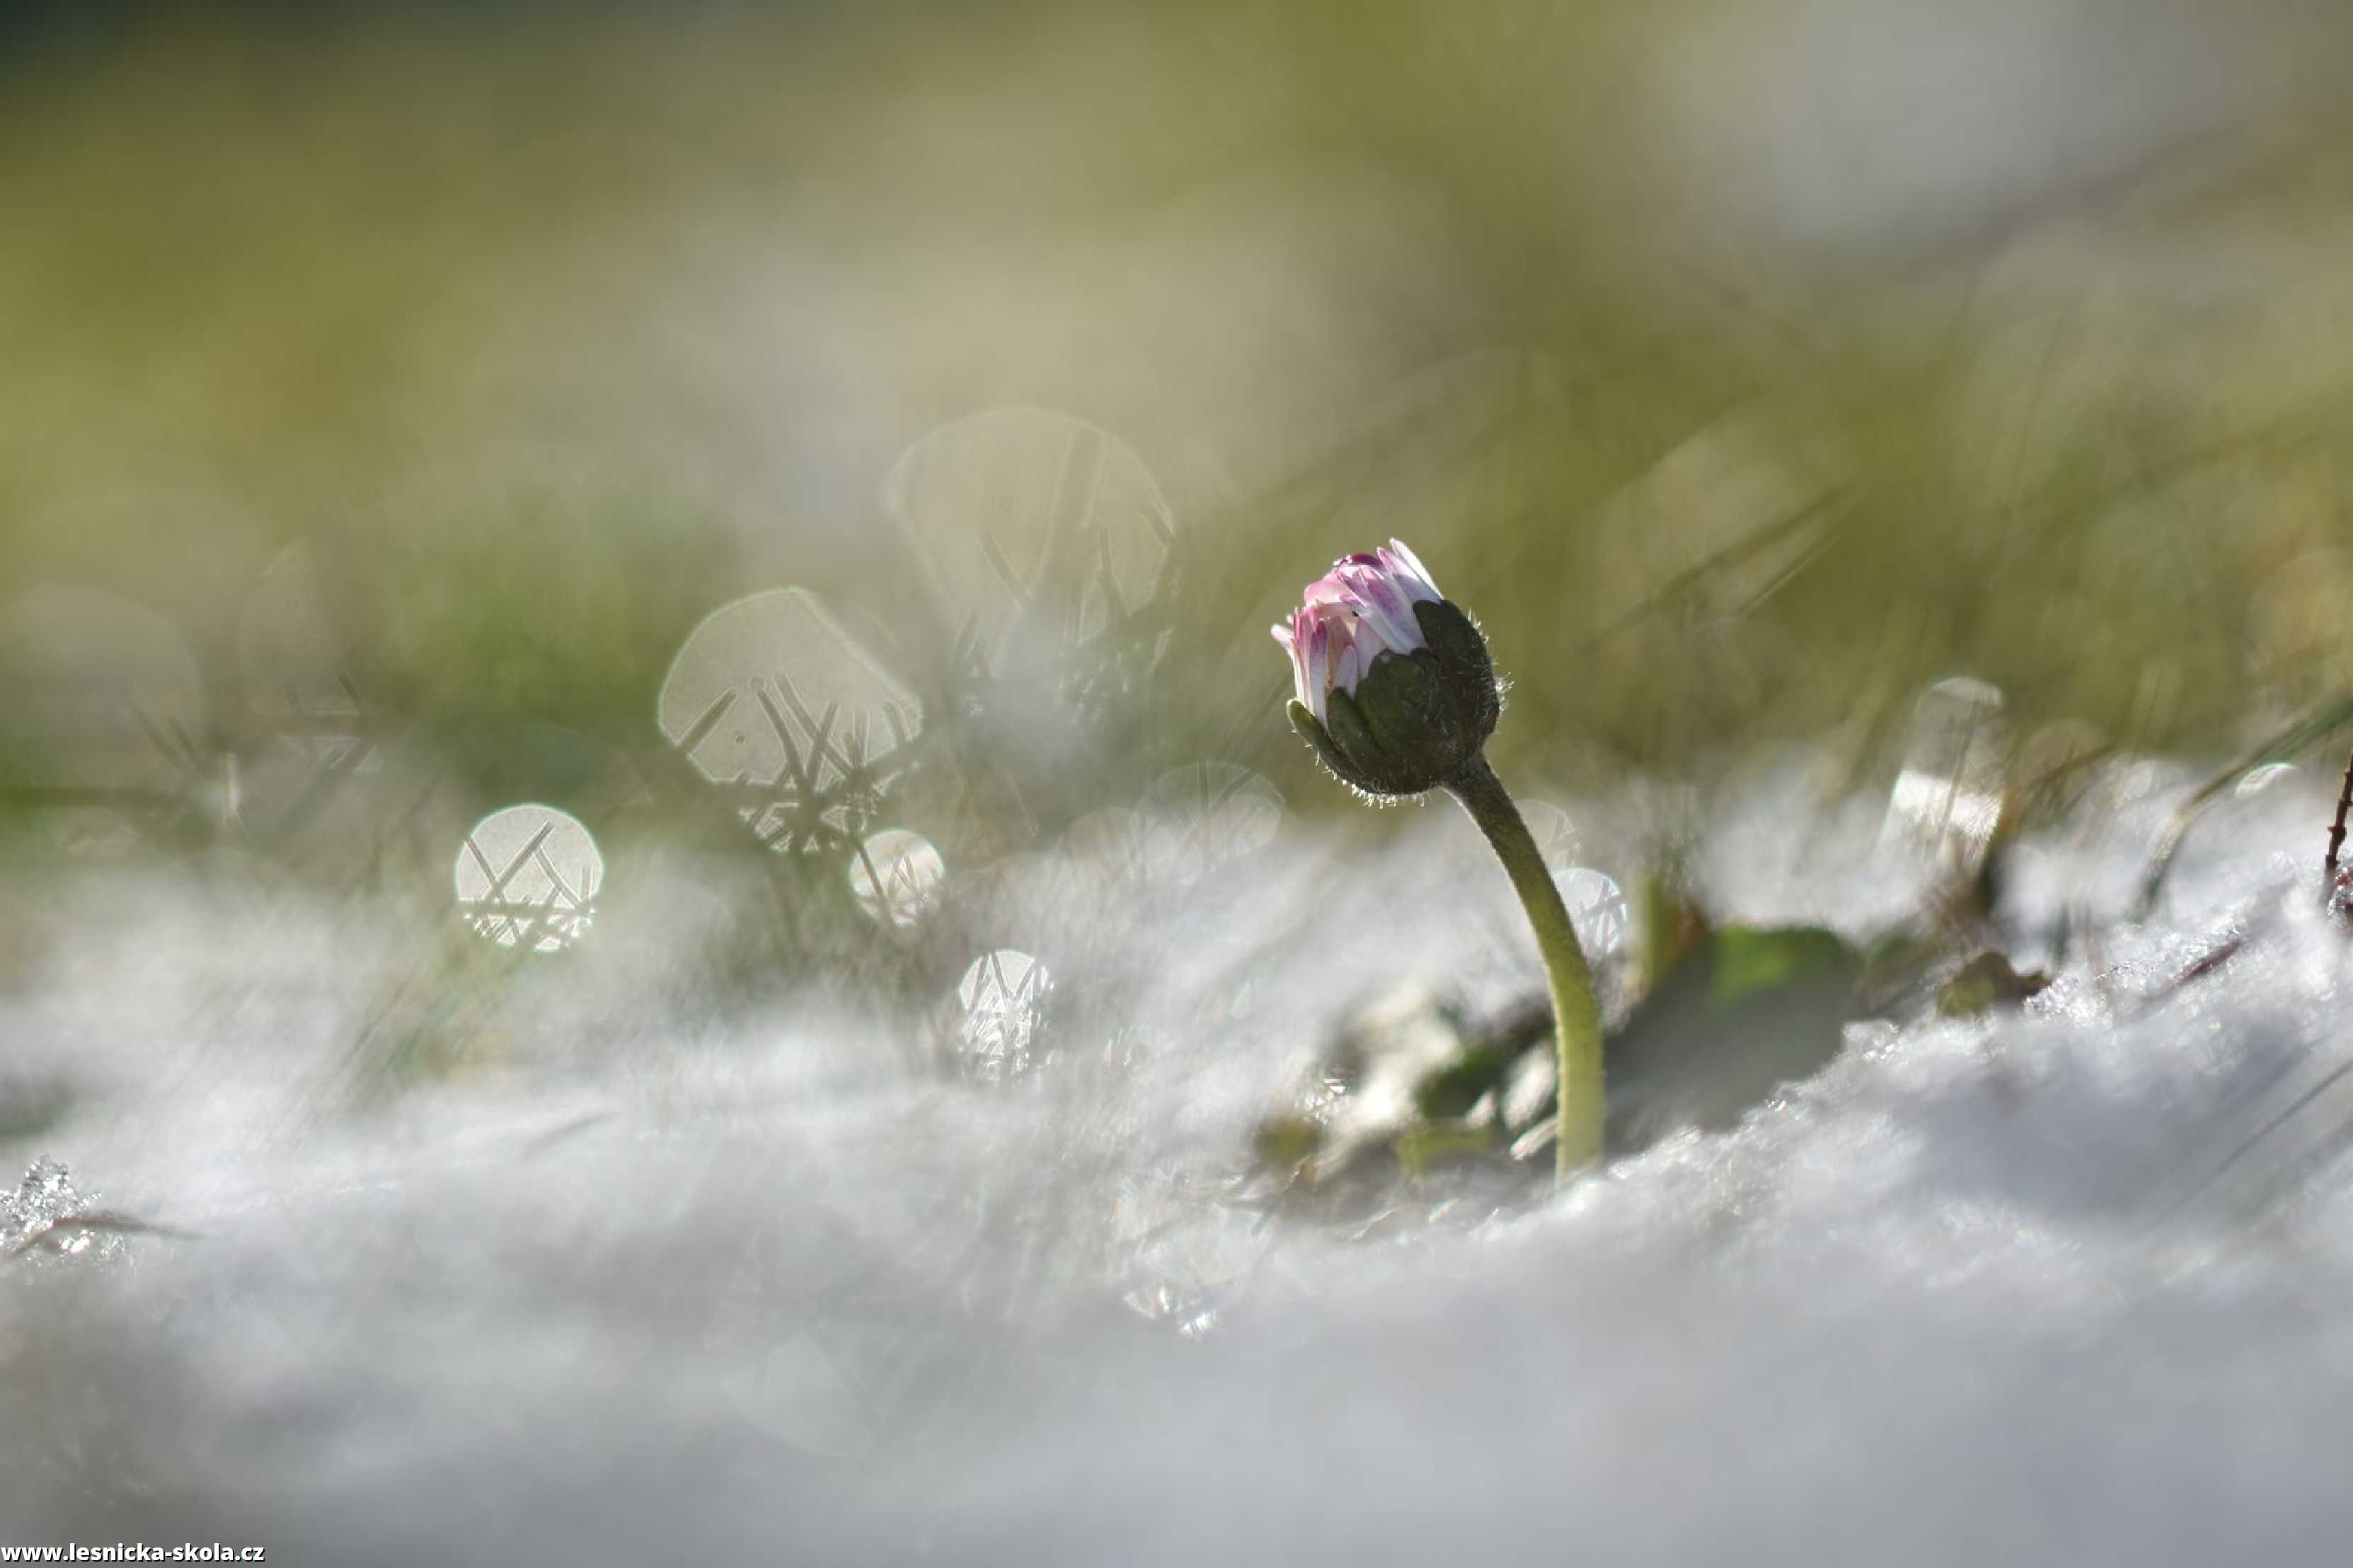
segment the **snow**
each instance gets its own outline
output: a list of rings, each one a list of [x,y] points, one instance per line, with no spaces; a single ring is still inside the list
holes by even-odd
[[[2347,934],[2314,906],[2327,794],[2303,775],[2223,803],[2191,832],[2152,920],[2121,919],[2181,772],[2119,763],[2075,819],[2021,845],[2000,915],[2014,955],[2056,973],[2022,1012],[1857,1026],[1838,1062],[1723,1136],[1681,1135],[1540,1204],[1496,1205],[1472,1189],[1361,1232],[1268,1222],[1234,1200],[1250,1121],[1284,1103],[1340,1016],[1400,981],[1447,986],[1482,1007],[1532,989],[1535,959],[1476,838],[1449,806],[1382,820],[1378,843],[1285,824],[1269,845],[1159,899],[1008,898],[1032,925],[974,940],[1037,955],[1060,1010],[1030,1072],[999,1078],[917,1071],[905,1034],[840,994],[697,1014],[694,951],[730,914],[690,857],[614,858],[594,932],[567,953],[522,956],[491,1001],[405,994],[433,910],[124,869],[84,880],[31,920],[45,954],[0,995],[0,1083],[67,1088],[66,1112],[0,1154],[58,1159],[105,1210],[168,1229],[127,1235],[111,1258],[28,1257],[0,1271],[0,1541],[232,1541],[290,1563],[946,1562],[2267,1563],[2329,1560],[2353,1526],[2353,1242]],[[1886,847],[1883,797],[1796,809],[1810,773],[1777,763],[1715,814],[1694,859],[1711,906],[1744,919],[1825,920],[1862,937],[1918,901],[1921,874]],[[354,1047],[388,997],[493,1050],[389,1097],[355,1092]],[[1570,803],[1588,855],[1641,813],[1624,802]],[[2098,940],[2060,939],[2069,910],[2094,911]]]

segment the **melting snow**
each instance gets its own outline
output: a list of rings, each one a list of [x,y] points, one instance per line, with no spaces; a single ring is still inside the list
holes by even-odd
[[[716,919],[691,868],[613,868],[593,934],[525,974],[492,1018],[421,1015],[499,1042],[483,1060],[385,1100],[352,1095],[353,1046],[400,979],[400,911],[258,897],[230,907],[179,883],[120,872],[52,915],[66,958],[0,1001],[0,1053],[22,1081],[66,1084],[69,1109],[0,1153],[53,1155],[164,1234],[104,1237],[112,1257],[0,1271],[0,1539],[251,1541],[282,1562],[1420,1562],[1434,1556],[1621,1563],[2316,1562],[2337,1556],[2353,1526],[2353,1214],[2347,936],[2310,907],[2325,796],[2294,778],[2231,800],[2191,836],[2155,920],[2118,921],[2168,795],[2129,791],[2021,849],[2002,913],[2017,957],[2056,974],[2023,1012],[1855,1029],[1841,1060],[1724,1137],[1680,1136],[1531,1210],[1468,1207],[1356,1237],[1269,1222],[1236,1197],[1250,1123],[1289,1093],[1339,1014],[1401,975],[1490,1005],[1533,988],[1534,957],[1468,826],[1432,808],[1380,850],[1340,850],[1297,827],[1114,927],[1083,899],[1000,935],[1052,969],[1058,1023],[1018,1077],[946,1074],[845,1004],[798,1003],[748,1020],[683,1007],[681,955]],[[1868,931],[1919,894],[1883,846],[1881,802],[1824,812],[1799,836],[1786,788],[1761,780],[1695,861],[1720,911]],[[0,1208],[10,1238],[87,1205],[47,1163]],[[1585,855],[1612,844],[1607,807],[1577,809]]]

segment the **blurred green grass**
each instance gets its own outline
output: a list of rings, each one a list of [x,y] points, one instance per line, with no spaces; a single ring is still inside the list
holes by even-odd
[[[2327,89],[2347,29],[2323,14],[2260,6],[2231,26],[2283,67],[2187,110],[2096,48],[2060,58],[2050,91],[2122,103],[2095,136],[2060,115],[2045,156],[1937,195],[1882,174],[1837,208],[1835,166],[1774,203],[1775,161],[1738,156],[1745,100],[1691,109],[1687,76],[1747,35],[1739,7],[1390,4],[1142,9],[895,7],[804,15],[604,13],[576,23],[352,20],[290,35],[219,20],[143,23],[97,50],[15,63],[0,126],[0,598],[58,584],[121,594],[177,625],[204,667],[213,720],[235,730],[239,607],[280,550],[308,541],[324,567],[359,685],[482,801],[566,788],[519,734],[535,723],[658,756],[652,700],[673,651],[705,610],[749,590],[796,582],[860,620],[916,676],[943,639],[879,489],[897,453],[939,424],[992,405],[1046,405],[1113,430],[1153,468],[1183,530],[1184,590],[1166,660],[1066,804],[1127,798],[1159,768],[1215,755],[1267,772],[1302,811],[1344,810],[1279,721],[1284,672],[1263,628],[1333,553],[1399,532],[1485,625],[1514,684],[1498,763],[1567,788],[1637,769],[1708,777],[1788,737],[1830,740],[1861,778],[1886,759],[1915,693],[1955,672],[2000,686],[2021,727],[2074,720],[2132,749],[2224,751],[2348,683],[2347,391],[2353,364],[2353,111]],[[1758,138],[1803,131],[1818,68],[1856,110],[1836,25],[1874,8],[1831,5],[1829,33],[1754,66]],[[2215,20],[2162,8],[2137,43],[2205,39]]]

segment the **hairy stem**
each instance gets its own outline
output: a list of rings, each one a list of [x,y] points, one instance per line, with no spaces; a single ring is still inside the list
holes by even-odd
[[[1547,976],[1558,1056],[1557,1174],[1563,1179],[1600,1158],[1605,1107],[1601,1027],[1590,972],[1561,896],[1533,837],[1504,786],[1482,753],[1445,784],[1480,827],[1509,876],[1533,929]]]

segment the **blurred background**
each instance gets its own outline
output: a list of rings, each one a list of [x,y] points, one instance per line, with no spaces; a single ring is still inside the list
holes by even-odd
[[[2104,757],[2235,755],[2322,715],[2278,760],[2310,760],[2352,676],[2353,551],[2340,472],[2353,364],[2353,27],[2334,5],[1828,0],[1582,5],[1353,5],[238,7],[79,5],[15,12],[0,41],[0,962],[31,975],[106,924],[62,913],[46,889],[78,869],[166,867],[219,886],[393,896],[422,973],[443,974],[451,900],[501,949],[568,946],[616,889],[691,881],[712,894],[686,994],[813,980],[930,1003],[994,940],[1036,944],[1039,853],[1120,870],[1255,852],[1285,820],[1378,840],[1411,816],[1358,811],[1282,721],[1289,673],[1266,628],[1332,556],[1399,535],[1486,626],[1512,693],[1492,754],[1525,795],[1578,804],[1538,822],[1556,867],[1598,868],[1602,902],[1683,863],[1706,827],[1757,806],[1758,769],[1800,758],[1810,801],[1876,800],[1973,867],[2008,805]],[[604,904],[614,952],[680,947],[676,913],[650,896]],[[1847,927],[1899,924],[1905,911],[1853,895]],[[1787,872],[1814,852],[1796,838],[1757,853]]]
[[[1400,533],[1485,624],[1514,686],[1498,763],[1578,781],[1620,768],[1704,773],[1774,737],[1834,738],[1860,768],[1927,680],[1965,673],[2000,688],[2015,721],[2075,721],[2138,749],[2222,749],[2344,681],[2352,565],[2339,474],[2353,336],[2346,21],[2333,5],[2089,1],[1239,5],[1159,9],[1058,5],[26,7],[0,38],[0,571],[17,717],[88,650],[173,681],[199,751],[250,751],[292,611],[255,635],[249,607],[274,568],[301,574],[316,663],[347,673],[365,710],[486,798],[561,795],[563,759],[533,758],[528,725],[627,753],[654,747],[660,680],[702,615],[754,589],[802,585],[913,684],[961,626],[958,577],[987,569],[961,540],[1049,512],[1057,456],[1078,430],[1168,533],[1132,584],[1168,595],[1149,748],[1089,753],[1103,774],[1219,756],[1263,773],[1305,812],[1344,810],[1279,721],[1284,672],[1263,628],[1332,554]],[[925,438],[996,410],[913,482]]]

